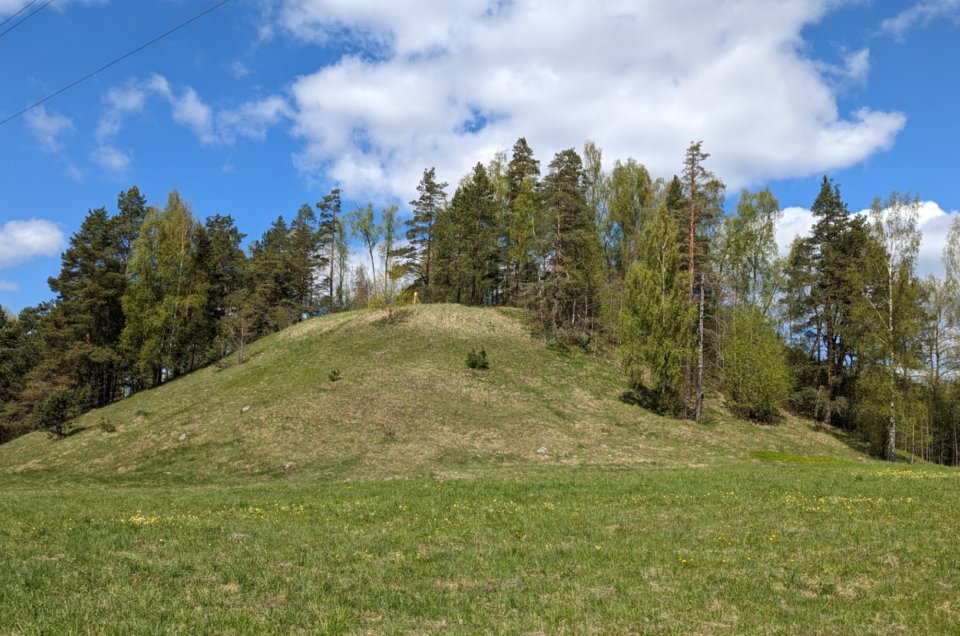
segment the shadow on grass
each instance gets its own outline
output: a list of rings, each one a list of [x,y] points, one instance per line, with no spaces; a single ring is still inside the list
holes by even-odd
[[[618,398],[622,403],[640,407],[657,414],[667,417],[671,416],[669,410],[663,408],[662,402],[664,397],[659,393],[640,386],[629,390],[621,392]]]
[[[845,429],[837,427],[824,425],[822,423],[818,428],[814,423],[810,423],[810,428],[814,430],[819,430],[828,434],[853,450],[868,457],[876,457],[872,449],[868,440]]]
[[[60,434],[53,430],[49,431],[49,437],[55,441],[65,439],[71,437],[84,431],[88,430],[89,426],[75,426],[66,429]]]

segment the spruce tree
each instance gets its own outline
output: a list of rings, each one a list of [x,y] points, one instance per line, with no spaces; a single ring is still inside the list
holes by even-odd
[[[659,410],[677,414],[683,413],[685,400],[682,369],[691,356],[688,334],[693,325],[694,314],[686,298],[687,290],[686,274],[681,271],[676,222],[665,206],[658,206],[648,224],[638,244],[638,259],[629,269],[625,285],[624,302],[620,317],[620,355],[632,388],[648,392],[652,405]]]
[[[544,218],[538,180],[540,173],[539,164],[525,139],[521,137],[514,145],[506,173],[508,187],[503,234],[505,269],[504,292],[507,304],[516,305],[531,304],[538,291],[540,278]]]

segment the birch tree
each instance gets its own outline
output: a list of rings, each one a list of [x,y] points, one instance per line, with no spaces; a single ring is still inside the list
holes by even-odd
[[[873,234],[884,250],[882,262],[885,289],[882,294],[883,306],[874,301],[873,308],[882,318],[884,334],[880,339],[885,345],[890,386],[890,393],[885,458],[892,461],[895,456],[897,428],[898,369],[907,363],[907,355],[910,344],[919,332],[920,322],[917,318],[915,298],[910,288],[916,286],[914,267],[919,249],[921,236],[918,227],[919,200],[893,192],[885,202],[875,198],[870,214]]]

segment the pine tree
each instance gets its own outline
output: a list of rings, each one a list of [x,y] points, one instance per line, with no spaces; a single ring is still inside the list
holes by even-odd
[[[117,389],[117,372],[121,360],[117,347],[124,320],[120,300],[125,288],[123,267],[118,255],[114,228],[104,208],[89,212],[81,225],[80,230],[71,237],[70,244],[62,256],[62,265],[60,275],[48,280],[51,290],[57,293],[57,306],[51,317],[56,328],[50,332],[51,350],[58,353],[46,361],[49,372],[62,378],[68,388],[75,392],[83,408],[102,406],[113,399]]]
[[[702,151],[702,142],[692,142],[686,152],[682,177],[684,200],[687,206],[687,231],[686,239],[688,283],[688,302],[697,308],[698,318],[695,335],[697,351],[696,374],[691,364],[684,370],[687,393],[688,414],[692,408],[694,420],[700,421],[704,397],[706,366],[706,335],[707,295],[710,291],[707,279],[712,246],[712,238],[722,214],[724,187],[702,164],[710,155]]]
[[[399,256],[405,268],[413,277],[412,286],[419,291],[424,301],[433,300],[431,273],[431,268],[435,250],[435,227],[438,217],[446,202],[445,189],[448,183],[436,181],[435,168],[425,169],[417,189],[419,197],[409,203],[413,208],[413,216],[406,224],[407,230],[405,235],[410,248]]]
[[[547,220],[548,270],[547,298],[549,305],[549,315],[545,324],[553,337],[561,337],[561,331],[571,330],[576,339],[584,342],[589,338],[593,328],[593,322],[598,313],[598,282],[600,274],[600,252],[599,239],[592,211],[587,204],[584,185],[584,175],[580,157],[572,148],[557,153],[550,165],[550,170],[543,183],[543,202]]]
[[[828,424],[832,421],[838,367],[843,361],[837,354],[841,350],[842,328],[849,299],[847,295],[850,269],[845,248],[851,226],[846,206],[840,195],[839,187],[824,176],[820,191],[811,209],[816,222],[811,234],[811,243],[814,249],[813,258],[817,265],[817,284],[812,293],[817,312],[822,322],[823,333],[816,338],[826,349],[826,374],[825,378],[826,408],[824,420]]]
[[[340,243],[345,242],[342,220],[338,217],[341,211],[341,192],[339,188],[334,188],[317,205],[319,212],[319,237],[320,249],[326,260],[328,270],[325,274],[324,284],[327,289],[327,309],[331,313],[343,306],[342,291],[338,294],[337,289],[335,271],[338,264],[338,250]],[[342,290],[342,283],[338,288]],[[343,273],[341,268],[341,280]]]
[[[246,286],[246,256],[240,246],[245,235],[239,232],[231,216],[216,215],[207,218],[197,234],[197,247],[193,257],[195,269],[205,277],[208,285],[207,301],[201,327],[195,331],[195,345],[198,355],[204,352],[206,361],[212,361],[228,353],[229,347],[225,345],[223,334],[224,321],[235,311],[233,297]]]

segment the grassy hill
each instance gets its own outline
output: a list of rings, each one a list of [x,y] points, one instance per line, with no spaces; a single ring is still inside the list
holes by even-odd
[[[386,311],[350,312],[306,321],[253,344],[246,363],[211,367],[79,418],[73,425],[74,434],[58,441],[38,432],[0,447],[0,475],[46,475],[53,479],[100,478],[202,482],[280,475],[302,478],[374,478],[475,473],[494,468],[522,469],[550,464],[622,467],[708,465],[780,454],[858,459],[858,455],[830,434],[814,432],[808,424],[791,418],[776,426],[760,426],[715,413],[703,425],[660,418],[623,399],[624,382],[615,360],[549,348],[531,334],[516,312],[451,305],[421,305],[388,315]],[[473,347],[486,349],[491,367],[484,371],[467,368],[464,358]],[[340,371],[340,380],[330,381],[332,370]]]
[[[797,419],[762,427],[714,412],[703,425],[660,418],[620,399],[624,384],[614,360],[547,349],[512,312],[454,306],[420,306],[389,320],[385,312],[357,312],[311,320],[255,343],[248,363],[207,369],[81,417],[65,440],[36,433],[0,447],[0,634],[198,633],[393,634],[845,634],[960,633],[955,535],[960,521],[960,471],[928,465],[887,464],[862,457],[834,436]],[[466,352],[481,345],[489,353],[488,371],[467,369]]]

